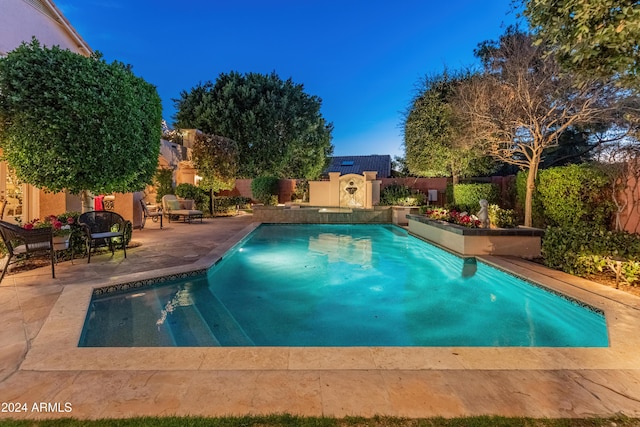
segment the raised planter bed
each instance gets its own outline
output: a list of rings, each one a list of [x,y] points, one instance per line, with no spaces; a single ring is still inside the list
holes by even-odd
[[[407,226],[408,224],[407,216],[411,214],[418,214],[420,208],[412,206],[392,206],[392,223],[398,225],[403,226]]]
[[[429,219],[421,215],[407,215],[409,232],[428,241],[465,256],[489,255],[511,255],[529,259],[539,257],[541,249],[541,239],[544,234],[544,230],[533,228],[523,227],[499,229],[469,228],[442,221]]]

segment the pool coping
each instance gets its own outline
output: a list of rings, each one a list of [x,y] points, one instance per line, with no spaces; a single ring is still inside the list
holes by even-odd
[[[66,285],[21,365],[20,370],[45,371],[134,370],[183,371],[274,370],[525,370],[636,369],[640,364],[640,334],[640,298],[519,259],[493,256],[479,256],[480,260],[557,292],[595,307],[605,313],[611,347],[603,348],[502,347],[214,347],[187,347],[87,348],[77,347],[89,303],[94,289],[139,281],[149,280],[160,276],[188,274],[205,270],[221,260],[226,252],[261,224],[252,223],[195,263],[188,266],[175,267],[113,278],[102,283],[81,283]]]

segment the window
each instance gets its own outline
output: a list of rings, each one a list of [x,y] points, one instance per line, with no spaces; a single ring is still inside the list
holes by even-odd
[[[341,162],[341,166],[352,166],[354,165],[354,161],[352,160],[344,160]]]

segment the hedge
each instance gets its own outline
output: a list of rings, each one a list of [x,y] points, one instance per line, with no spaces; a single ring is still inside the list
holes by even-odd
[[[406,185],[394,183],[382,189],[380,196],[380,205],[385,206],[418,206],[424,204],[425,200],[425,194],[416,192]]]
[[[498,203],[499,197],[499,192],[498,188],[495,184],[487,183],[473,183],[469,184],[458,184],[453,186],[453,203],[458,210],[476,214],[480,209],[479,202],[481,199],[485,199],[490,203]]]
[[[200,210],[204,212],[209,210],[209,203],[210,197],[207,191],[203,189],[192,184],[183,183],[176,186],[175,190],[175,194],[179,197],[185,199],[194,200],[196,209]]]
[[[272,176],[264,176],[262,177],[258,177],[252,180],[251,185],[252,196],[257,201],[266,205],[277,205],[277,196],[279,192],[279,178]]]
[[[238,209],[244,209],[250,206],[251,199],[244,197],[239,196],[233,197],[219,196],[221,197],[215,197],[214,202],[214,207],[215,215],[217,216],[221,215],[225,216],[230,215],[234,215]]]
[[[565,227],[575,227],[585,225],[589,225],[593,227],[609,227],[614,209],[609,196],[609,178],[602,172],[590,165],[586,164],[576,165],[565,166],[546,169],[539,172],[537,191],[539,199],[547,225]]]
[[[609,199],[609,183],[608,178],[594,167],[588,164],[564,166],[546,169],[539,171],[533,196],[532,213],[533,225],[537,227],[553,226],[572,227],[587,224],[594,227],[609,227],[613,210],[613,206]],[[522,171],[517,174],[516,181],[517,207],[519,212],[523,212],[526,190],[526,182],[528,171]]]

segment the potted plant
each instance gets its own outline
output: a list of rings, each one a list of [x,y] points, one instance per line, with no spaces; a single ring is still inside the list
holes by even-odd
[[[23,225],[23,228],[27,229],[42,228],[52,228],[53,240],[53,245],[55,250],[65,250],[69,248],[69,241],[72,230],[70,226],[76,222],[72,216],[63,215],[59,216],[54,215],[50,215],[42,219],[35,219]]]

